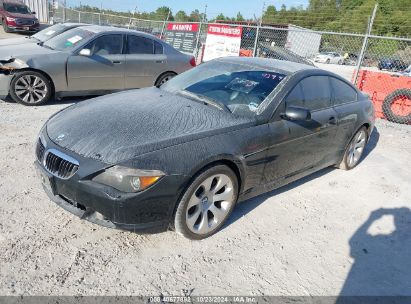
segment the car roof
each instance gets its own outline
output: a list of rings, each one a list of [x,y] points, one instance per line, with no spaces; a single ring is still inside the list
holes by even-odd
[[[253,57],[231,57],[226,57],[214,59],[223,63],[230,63],[243,65],[247,65],[260,68],[280,71],[288,75],[293,74],[300,71],[318,69],[317,67],[305,64],[288,61],[273,59]]]
[[[80,23],[75,23],[67,22],[65,23],[56,23],[57,26],[57,24],[62,25],[68,27],[79,27],[88,26],[88,24]]]
[[[139,33],[143,34],[148,35],[147,33],[141,32],[134,30],[123,28],[111,26],[90,25],[89,25],[85,25],[79,28],[84,28],[90,31],[92,31],[96,33],[107,32],[118,32]]]
[[[158,38],[153,35],[143,32],[135,30],[117,27],[111,26],[90,25],[85,25],[78,28],[83,29],[96,33],[96,34],[100,33],[109,32],[123,33],[138,34],[138,35],[148,37],[154,40],[159,40]]]

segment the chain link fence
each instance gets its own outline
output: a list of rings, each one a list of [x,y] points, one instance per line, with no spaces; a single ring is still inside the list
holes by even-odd
[[[231,27],[242,27],[239,56],[272,58],[299,62],[317,66],[335,73],[355,84],[373,100],[377,116],[399,123],[411,123],[411,38],[384,37],[370,35],[371,30],[366,34],[342,33],[322,31],[315,31],[293,25],[269,26],[261,26],[254,24],[233,22],[228,24],[218,23],[218,25],[225,25]],[[90,24],[116,26],[146,32],[164,40],[183,52],[193,54],[199,64],[203,61],[209,26],[215,25],[215,23],[195,22],[189,22],[191,32],[182,33],[173,33],[172,27],[176,22],[168,22],[165,16],[163,21],[153,20],[145,20],[129,17],[99,13],[77,11],[60,6],[55,11],[53,17],[54,22],[78,22]]]

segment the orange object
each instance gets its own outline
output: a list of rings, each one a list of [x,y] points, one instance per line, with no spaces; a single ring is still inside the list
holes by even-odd
[[[382,109],[382,105],[387,96],[397,90],[402,89],[407,89],[411,90],[411,77],[394,75],[387,73],[362,70],[359,74],[357,85],[359,89],[370,96],[374,105],[376,113],[376,117],[386,119]],[[391,106],[393,112],[398,115],[405,116],[411,114],[411,100],[407,98],[398,98]]]
[[[253,52],[252,50],[240,49],[240,54],[238,54],[242,57],[253,57]]]

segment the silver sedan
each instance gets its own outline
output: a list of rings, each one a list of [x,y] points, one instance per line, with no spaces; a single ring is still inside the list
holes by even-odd
[[[15,101],[28,106],[43,104],[53,98],[60,98],[70,96],[83,96],[102,95],[111,92],[153,86],[159,86],[178,74],[190,69],[195,66],[194,57],[183,54],[176,50],[166,43],[153,36],[140,32],[112,27],[92,26],[85,26],[69,30],[41,44],[22,45],[18,49],[0,48],[0,98],[9,95]]]

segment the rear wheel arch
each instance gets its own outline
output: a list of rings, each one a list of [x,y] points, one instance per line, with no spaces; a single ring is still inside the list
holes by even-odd
[[[162,77],[168,74],[176,76],[179,74],[173,71],[167,71],[162,73],[157,77],[157,78],[154,83],[155,86],[158,86],[160,81]]]

